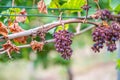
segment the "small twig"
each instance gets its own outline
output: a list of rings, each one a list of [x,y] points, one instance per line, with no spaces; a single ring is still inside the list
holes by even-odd
[[[0,52],[0,54],[3,54],[7,52],[7,50],[3,50],[5,51]]]
[[[7,49],[7,53],[9,58],[11,59],[12,58],[10,54],[9,49]]]
[[[33,0],[33,8],[35,4],[35,0]]]
[[[82,30],[78,33],[74,33],[75,36],[79,35],[95,27],[96,26],[91,26]]]
[[[0,51],[1,52],[5,49],[3,48],[1,48]]]
[[[80,31],[81,23],[78,23],[77,27],[76,28],[76,33],[79,33]],[[80,11],[79,13],[78,11],[78,17],[82,16],[81,15]]]
[[[115,18],[120,18],[120,15],[111,15]]]
[[[14,7],[14,4],[15,0],[12,0],[12,7]]]
[[[28,48],[32,46],[29,44],[25,45],[17,46],[19,48]]]
[[[86,18],[84,19],[87,19],[88,15],[88,13],[89,9],[87,10],[86,11]],[[87,2],[86,6],[87,5],[88,7],[89,3],[88,5],[88,0],[86,0]]]
[[[99,1],[99,0],[93,2],[97,3],[96,4],[98,8],[98,10],[100,10]]]

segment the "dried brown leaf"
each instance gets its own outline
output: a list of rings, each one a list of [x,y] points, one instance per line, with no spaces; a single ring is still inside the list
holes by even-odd
[[[33,50],[37,50],[42,51],[44,44],[43,42],[32,41],[30,44]]]
[[[40,13],[48,14],[46,13],[48,13],[47,8],[45,4],[44,0],[42,0],[38,2],[37,6]]]
[[[99,2],[99,0],[94,0],[94,2]]]
[[[102,13],[102,12],[103,11],[100,10],[96,11],[96,13],[92,15],[91,14],[91,18],[96,19],[100,18],[100,17]]]
[[[110,27],[109,25],[106,21],[102,21],[102,25],[107,28]]]
[[[27,18],[28,17],[23,15],[27,15],[27,13],[25,9],[22,9],[20,13],[18,14],[22,16],[17,16],[15,20],[17,22],[25,22],[25,21]]]
[[[1,34],[5,37],[9,36],[8,35],[8,31],[6,26],[1,22],[0,23],[0,34]]]
[[[25,30],[21,28],[18,23],[13,23],[13,25],[9,26],[9,28],[12,33],[16,33],[24,31]],[[23,36],[24,37],[15,38],[14,41],[21,43],[26,43],[26,41],[27,37]]]
[[[10,58],[11,58],[10,53],[14,51],[18,53],[20,49],[16,46],[12,44],[10,40],[9,40],[4,44],[1,46],[5,49],[3,50],[6,50],[9,57]]]

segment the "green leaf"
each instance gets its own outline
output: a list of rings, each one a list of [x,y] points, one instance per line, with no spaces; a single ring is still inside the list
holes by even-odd
[[[120,12],[120,4],[113,10],[118,13]]]
[[[111,0],[110,6],[114,9],[119,5],[120,5],[120,0]]]
[[[27,18],[26,17],[25,23],[28,24],[29,23],[29,19]]]
[[[8,18],[5,18],[3,22],[6,23],[8,20]]]
[[[19,8],[9,8],[9,14],[11,15],[15,15],[19,13],[20,13],[21,9]],[[10,20],[13,21],[15,20],[16,16],[10,16]]]
[[[110,2],[111,4],[111,0],[99,0],[99,4],[101,9],[106,9],[104,8],[111,9]],[[113,4],[113,3],[112,2],[112,4]]]
[[[69,0],[60,7],[62,8],[75,9],[81,9],[79,10],[71,10],[71,12],[73,12],[82,11],[81,7],[87,2],[84,0]]]
[[[49,6],[49,8],[60,8],[59,0],[52,0],[52,1]]]
[[[117,59],[117,64],[116,68],[120,70],[120,59]]]
[[[57,33],[59,30],[63,30],[63,26],[58,26],[56,30]],[[69,24],[65,24],[64,26],[66,31],[67,29],[68,31],[69,25]]]

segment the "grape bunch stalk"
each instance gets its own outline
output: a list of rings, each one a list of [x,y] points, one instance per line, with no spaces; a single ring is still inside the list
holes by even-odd
[[[68,58],[69,60],[71,56],[73,51],[72,50],[70,44],[71,46],[72,42],[71,38],[73,37],[73,33],[69,32],[66,30],[60,30],[57,32],[55,32],[53,36],[55,40],[55,45],[56,49],[60,54],[61,52],[61,55],[63,58],[68,60]]]
[[[95,42],[92,48],[92,50],[96,52],[100,52],[100,48],[101,50],[104,46],[104,43],[107,47],[107,50],[111,52],[115,51],[117,49],[116,44],[116,40],[117,42],[120,38],[120,24],[116,22],[112,22],[111,25],[112,26],[104,26],[106,25],[99,26],[96,28],[92,34],[93,38],[94,43]]]

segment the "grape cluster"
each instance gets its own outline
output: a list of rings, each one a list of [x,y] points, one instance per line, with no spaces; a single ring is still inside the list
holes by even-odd
[[[110,11],[105,9],[106,10],[101,10],[101,19],[103,20],[108,19],[112,19],[113,18]]]
[[[61,56],[65,59],[69,59],[70,58],[72,54],[72,50],[70,46],[72,43],[71,37],[74,35],[66,30],[60,30],[57,32],[55,32],[53,36],[54,36],[55,42],[55,46],[57,51],[61,53]]]
[[[93,40],[95,43],[92,48],[94,50],[92,51],[99,52],[100,52],[100,49],[103,48],[103,44],[105,43],[105,36],[106,38],[105,32],[104,34],[105,28],[103,27],[99,27],[101,26],[97,27],[93,33],[92,32]]]
[[[117,22],[113,22],[112,21],[111,26],[108,27],[104,26],[100,26],[96,28],[92,34],[93,38],[93,40],[95,43],[92,48],[92,50],[96,52],[100,52],[100,49],[103,48],[104,44],[106,44],[107,48],[108,51],[112,52],[117,49],[116,46],[116,40],[117,42],[120,38],[120,26]]]

